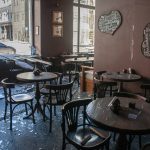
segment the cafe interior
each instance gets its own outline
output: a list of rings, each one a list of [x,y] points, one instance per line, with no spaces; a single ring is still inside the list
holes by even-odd
[[[32,5],[32,25],[32,43],[36,50],[35,55],[25,56],[10,54],[0,55],[0,76],[1,80],[0,95],[1,96],[0,103],[0,150],[6,150],[75,150],[73,149],[85,150],[103,149],[110,150],[150,150],[150,72],[148,70],[150,63],[150,0],[48,0],[33,0]],[[94,28],[94,32],[82,33],[85,35],[80,37],[80,28],[86,29],[84,21],[89,23],[91,18],[94,22],[88,25]],[[81,17],[84,9],[93,9],[95,10],[94,17]],[[79,16],[73,21],[75,8]],[[73,29],[76,24],[76,30]],[[79,23],[82,19],[82,24]],[[93,38],[86,38],[88,36]]]

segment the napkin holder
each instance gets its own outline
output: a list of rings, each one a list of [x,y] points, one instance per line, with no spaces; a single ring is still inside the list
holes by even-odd
[[[112,103],[111,109],[114,113],[119,114],[119,111],[121,107],[120,106],[120,101],[117,97]]]
[[[39,76],[41,72],[39,69],[35,69],[33,72],[33,73],[35,76]]]

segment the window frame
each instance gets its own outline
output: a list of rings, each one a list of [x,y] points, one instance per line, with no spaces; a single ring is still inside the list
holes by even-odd
[[[77,51],[75,52],[80,53],[80,25],[81,27],[80,22],[80,15],[81,17],[80,13],[80,9],[83,8],[88,9],[95,10],[95,6],[85,5],[87,4],[82,4],[81,5],[80,0],[76,0],[79,1],[77,3],[73,1],[73,7],[77,7],[78,11],[78,19],[77,28]],[[76,45],[73,44],[73,47],[76,46]],[[73,32],[74,34],[74,30],[73,28]]]

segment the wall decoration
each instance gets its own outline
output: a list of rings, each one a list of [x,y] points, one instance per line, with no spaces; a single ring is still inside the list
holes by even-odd
[[[142,48],[141,49],[142,53],[145,57],[149,57],[150,59],[150,23],[148,23],[144,29],[143,33],[143,37]]]
[[[98,21],[98,27],[101,32],[108,33],[113,35],[116,30],[120,27],[122,19],[120,12],[116,10],[114,10],[106,14],[101,15]]]
[[[52,29],[53,33],[53,37],[63,37],[63,25],[53,25],[53,31]]]
[[[52,14],[52,36],[55,37],[63,37],[63,12],[61,11],[53,11]]]
[[[63,12],[59,11],[53,11],[53,17],[52,15],[53,21],[51,22],[58,24],[62,24],[63,22]]]

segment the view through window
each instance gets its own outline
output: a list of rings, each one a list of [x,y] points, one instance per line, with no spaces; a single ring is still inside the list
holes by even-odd
[[[31,55],[32,36],[32,0],[0,0],[0,51],[3,44],[13,47],[16,50],[16,54],[27,55]]]
[[[73,13],[73,52],[90,52],[94,50],[94,37],[95,19],[95,0],[74,0]]]

